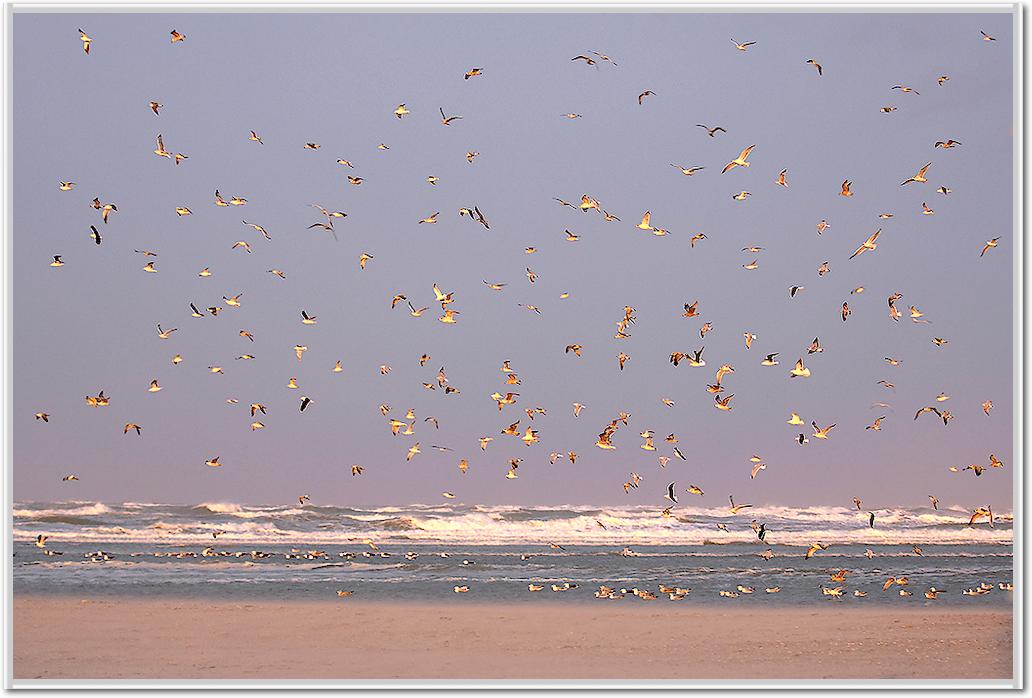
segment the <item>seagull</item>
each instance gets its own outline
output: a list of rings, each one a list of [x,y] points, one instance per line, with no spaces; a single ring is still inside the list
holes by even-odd
[[[682,165],[670,164],[674,167],[680,170],[683,175],[688,176],[692,176],[697,172],[705,168],[701,166],[696,166],[686,167]]]
[[[822,543],[818,542],[811,545],[807,550],[805,554],[805,559],[809,559],[813,557],[818,551],[822,551],[827,550],[829,546]]]
[[[446,126],[450,125],[452,121],[460,120],[464,117],[459,116],[455,116],[447,117],[444,112],[443,108],[439,108],[441,116],[441,123]]]
[[[754,505],[748,504],[742,504],[736,505],[732,495],[729,495],[729,499],[730,505],[729,510],[730,514],[735,515],[739,513],[743,509],[750,508]]]
[[[813,59],[808,59],[805,64],[809,64],[815,67],[819,75],[822,76],[823,72],[822,66]]]
[[[733,38],[731,38],[732,43],[734,43],[736,49],[743,52],[747,50],[749,46],[753,45],[757,42],[753,41],[743,42],[742,43],[738,42]]]
[[[849,258],[852,259],[860,255],[869,250],[874,251],[877,247],[877,241],[882,229],[879,228],[876,232],[869,236],[865,242],[861,244]]]
[[[158,134],[156,141],[157,141],[157,148],[153,152],[160,157],[171,158],[172,154],[166,150],[163,143],[162,135]]]
[[[980,254],[980,257],[984,256],[989,249],[996,248],[1001,237],[997,237],[991,239],[986,242]]]
[[[811,373],[809,368],[805,367],[803,360],[798,358],[794,368],[790,372],[790,377],[810,377]]]
[[[90,51],[90,47],[93,39],[90,37],[81,29],[78,29],[83,46],[84,54],[89,55]]]
[[[719,130],[722,133],[727,133],[727,129],[722,126],[715,126],[712,128],[703,124],[694,124],[702,129],[705,129],[706,133],[710,138],[715,138]]]
[[[751,152],[755,147],[755,145],[751,145],[746,148],[734,159],[727,164],[721,171],[722,174],[727,172],[735,167],[749,167],[751,163],[748,162],[748,158]]]
[[[914,182],[921,183],[926,183],[927,181],[926,175],[928,170],[933,163],[929,162],[918,171],[914,176],[902,181],[901,186]]]

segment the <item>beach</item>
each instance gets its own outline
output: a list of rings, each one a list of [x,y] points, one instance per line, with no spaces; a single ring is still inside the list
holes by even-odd
[[[1012,672],[1012,616],[1009,609],[899,608],[845,606],[832,601],[807,607],[749,607],[730,599],[723,605],[690,598],[677,603],[630,598],[569,605],[537,603],[480,603],[466,596],[449,603],[403,603],[365,602],[355,597],[322,601],[158,599],[15,594],[13,615],[14,679],[681,679],[1010,679]]]

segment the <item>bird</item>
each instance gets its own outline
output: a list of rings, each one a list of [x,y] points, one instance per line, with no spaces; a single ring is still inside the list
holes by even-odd
[[[726,129],[720,126],[713,127],[711,128],[703,124],[697,124],[697,126],[703,128],[707,133],[708,137],[715,137],[717,132],[721,132],[726,133]]]
[[[643,101],[646,96],[653,96],[656,94],[650,90],[646,90],[639,94],[637,100],[639,105],[643,105]]]
[[[990,528],[994,528],[994,516],[990,505],[986,507],[978,507],[973,513],[968,523],[968,526],[972,526],[981,519],[986,519]]]
[[[655,230],[651,225],[650,221],[651,217],[650,211],[646,211],[643,215],[640,223],[636,225],[637,228],[648,231],[652,231]]]
[[[752,507],[752,504],[740,504],[736,505],[734,501],[733,496],[729,495],[729,499],[730,505],[729,510],[730,514],[735,515],[739,513],[743,509]]]
[[[721,172],[723,174],[736,167],[749,167],[751,163],[747,160],[755,145],[751,145],[746,148],[735,158],[725,165]]]
[[[810,377],[811,373],[809,368],[805,367],[802,358],[799,358],[796,363],[794,368],[790,371],[790,375],[792,378],[799,377]]]
[[[91,204],[91,207],[101,211],[102,219],[105,224],[107,224],[110,212],[117,212],[118,209],[114,203],[102,203],[98,198],[94,198]]]
[[[822,66],[813,59],[807,59],[806,64],[812,65],[818,72],[819,76],[823,76],[823,70]]]
[[[990,35],[983,31],[979,31],[983,38],[983,41],[996,41],[996,39]]]
[[[817,542],[809,546],[804,556],[805,559],[809,559],[813,557],[817,552],[827,550],[829,546],[819,542]]]
[[[667,491],[664,497],[669,500],[676,504],[678,501],[676,494],[675,487],[675,483],[671,482],[667,487]]]
[[[877,240],[881,233],[882,229],[879,228],[876,232],[869,236],[856,250],[848,259],[852,259],[868,251],[868,250],[873,251],[877,248]]]
[[[735,44],[735,48],[740,51],[746,51],[749,46],[755,45],[756,41],[739,42],[732,38],[731,41]]]
[[[683,175],[687,176],[691,176],[705,168],[701,166],[694,166],[688,167],[681,165],[671,164],[671,166],[677,168]]]
[[[734,398],[734,394],[730,394],[723,398],[718,395],[713,396],[715,397],[714,407],[723,411],[729,411],[734,408],[729,403]]]
[[[86,55],[89,55],[90,51],[91,44],[93,39],[90,37],[80,28],[78,31],[80,35],[80,39],[82,43],[83,50]]]
[[[992,238],[986,242],[980,254],[980,257],[984,256],[986,252],[990,249],[996,248],[1001,237],[995,237],[997,238]]]
[[[919,170],[915,175],[903,181],[900,186],[903,186],[912,183],[926,183],[927,181],[926,175],[928,170],[933,163],[929,162],[921,168]]]
[[[446,126],[450,125],[454,120],[460,120],[464,117],[458,116],[453,116],[449,117],[444,114],[443,108],[439,108],[441,116],[441,123]]]

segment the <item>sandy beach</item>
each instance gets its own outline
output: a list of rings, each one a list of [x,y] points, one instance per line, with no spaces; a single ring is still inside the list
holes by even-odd
[[[378,679],[876,679],[1010,679],[1012,671],[1012,629],[1010,612],[927,608],[889,609],[882,607],[754,608],[625,600],[572,605],[447,603],[439,605],[365,602],[352,599],[315,602],[101,599],[17,595],[14,601],[14,679]]]

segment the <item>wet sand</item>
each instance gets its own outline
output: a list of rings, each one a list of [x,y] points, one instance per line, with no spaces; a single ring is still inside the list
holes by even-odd
[[[385,603],[336,598],[322,602],[232,602],[197,599],[88,599],[18,594],[14,600],[14,679],[515,679],[945,679],[949,678],[1010,679],[1012,671],[1012,620],[1010,611],[924,607],[903,609],[824,605],[813,608],[750,608],[730,600],[726,605],[629,599],[563,606],[549,604]]]

